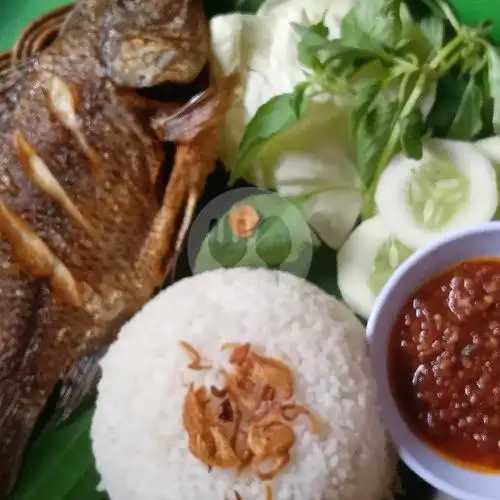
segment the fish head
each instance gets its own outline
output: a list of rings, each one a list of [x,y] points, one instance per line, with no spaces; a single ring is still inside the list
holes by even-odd
[[[209,50],[209,40],[208,25],[201,0],[110,0],[103,16],[100,34],[100,55],[105,68],[106,75],[118,85],[134,88],[146,88],[165,83],[189,83],[197,77],[207,62]]]

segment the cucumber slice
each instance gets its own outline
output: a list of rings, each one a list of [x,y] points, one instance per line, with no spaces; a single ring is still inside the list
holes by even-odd
[[[398,266],[411,255],[412,251],[394,237],[389,231],[380,216],[376,216],[364,221],[354,230],[338,253],[337,260],[338,285],[344,301],[360,316],[368,318],[377,296],[389,278]]]
[[[496,136],[480,140],[475,143],[476,148],[485,156],[489,159],[493,166],[495,170],[497,179],[497,184],[500,179],[500,137]]]
[[[495,170],[486,156],[480,153],[472,143],[434,139],[426,143],[422,160],[415,160],[398,154],[391,162],[380,177],[375,194],[375,201],[381,216],[389,231],[407,246],[414,249],[424,246],[441,234],[491,220],[497,207],[498,199]]]
[[[496,174],[496,181],[498,198],[500,203],[500,137],[496,136],[480,140],[475,143],[476,148],[484,155],[489,159],[492,164]],[[500,219],[500,207],[497,206],[497,209],[494,216],[495,221]]]

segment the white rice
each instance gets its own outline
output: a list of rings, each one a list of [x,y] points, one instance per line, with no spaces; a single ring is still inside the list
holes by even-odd
[[[377,411],[373,384],[366,353],[364,328],[346,307],[314,286],[289,274],[265,270],[232,269],[214,271],[183,280],[167,289],[146,305],[123,329],[102,363],[103,373],[92,429],[93,448],[103,487],[113,500],[221,500],[234,498],[232,493],[235,489],[244,500],[264,500],[264,484],[247,473],[238,479],[232,471],[214,468],[211,472],[189,453],[182,421],[182,408],[186,392],[185,383],[189,376],[187,356],[178,345],[179,340],[187,341],[209,360],[220,359],[220,345],[227,342],[250,342],[255,349],[285,361],[296,374],[296,402],[307,405],[329,424],[330,431],[324,441],[312,435],[305,423],[296,425],[297,442],[292,450],[292,463],[272,483],[275,500],[381,500],[386,494],[395,467]]]

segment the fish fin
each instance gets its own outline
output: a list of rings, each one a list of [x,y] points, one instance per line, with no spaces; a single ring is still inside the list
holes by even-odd
[[[188,143],[194,141],[201,133],[210,128],[219,127],[227,112],[236,99],[238,90],[241,84],[239,74],[233,73],[220,81],[217,87],[210,87],[197,94],[175,112],[171,108],[163,107],[151,118],[151,127],[161,141],[168,141],[178,143]]]
[[[22,405],[17,396],[19,393],[18,387],[11,390],[1,387],[3,392],[0,399],[0,498],[6,498],[13,488],[18,477],[23,461],[24,454],[29,442],[38,417],[38,411],[29,411],[29,409]]]
[[[101,376],[101,370],[99,364],[107,349],[104,349],[93,354],[84,357],[75,363],[68,373],[63,381],[57,406],[55,411],[54,418],[58,425],[67,421],[83,402],[90,396],[94,394]]]

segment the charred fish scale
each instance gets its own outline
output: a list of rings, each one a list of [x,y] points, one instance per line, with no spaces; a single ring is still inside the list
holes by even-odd
[[[124,323],[136,313],[164,281],[165,275],[182,242],[205,180],[215,164],[219,126],[234,98],[238,81],[231,77],[218,89],[210,89],[175,114],[175,120],[167,119],[178,106],[144,99],[134,89],[164,83],[187,83],[196,78],[208,60],[209,43],[208,26],[200,0],[83,0],[66,20],[58,40],[40,54],[0,79],[0,498],[5,498],[14,484],[22,462],[23,453],[34,426],[49,397],[60,380],[65,379],[61,409],[65,418],[97,380],[96,361]],[[181,143],[163,196],[158,197],[157,184],[165,157],[160,140]],[[191,117],[201,107],[200,118]]]

